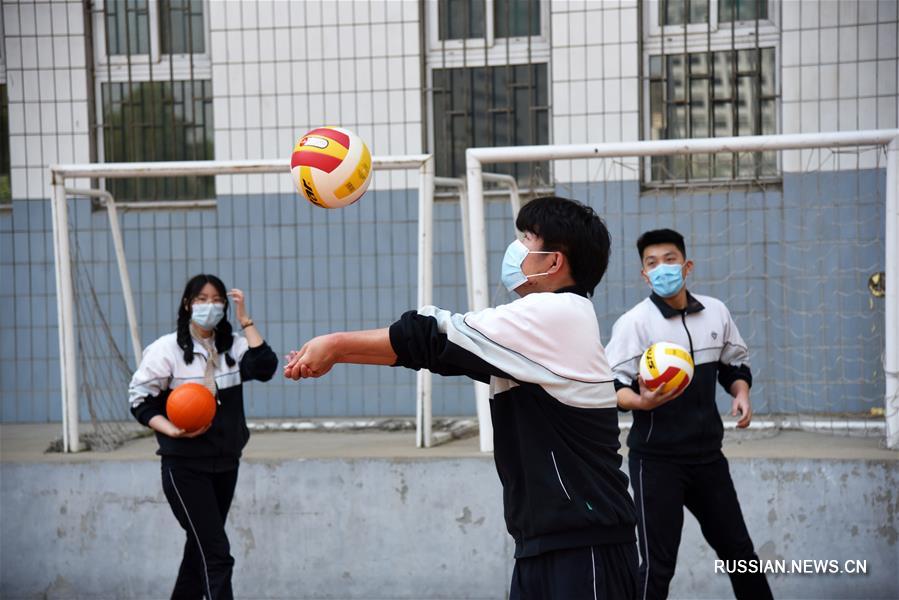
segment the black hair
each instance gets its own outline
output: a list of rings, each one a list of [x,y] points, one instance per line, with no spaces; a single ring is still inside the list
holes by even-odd
[[[177,317],[177,343],[182,350],[185,363],[190,364],[194,360],[193,343],[190,331],[191,305],[206,284],[212,284],[224,300],[225,305],[223,318],[214,329],[216,351],[220,354],[224,352],[227,365],[233,367],[236,363],[229,351],[233,344],[233,330],[228,318],[228,312],[229,304],[227,298],[225,285],[217,276],[209,274],[200,274],[193,277],[187,282],[179,305]]]
[[[605,224],[592,208],[574,200],[553,196],[547,196],[534,199],[523,206],[516,220],[516,227],[519,231],[533,233],[543,240],[543,250],[563,252],[570,264],[572,276],[579,288],[589,296],[593,294],[595,288],[607,270],[611,249],[611,239]]]
[[[660,244],[672,244],[676,246],[686,260],[686,254],[684,238],[679,232],[666,228],[647,231],[642,234],[637,241],[636,245],[642,262],[643,258],[643,253],[648,246]]]

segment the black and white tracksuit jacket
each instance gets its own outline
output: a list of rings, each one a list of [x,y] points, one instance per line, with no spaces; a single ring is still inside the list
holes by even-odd
[[[188,439],[176,439],[156,432],[162,464],[175,464],[205,471],[224,471],[237,468],[242,451],[249,438],[244,409],[242,382],[249,380],[269,381],[277,368],[278,358],[266,342],[255,348],[250,348],[245,337],[234,334],[233,346],[227,351],[235,360],[233,367],[227,364],[224,353],[219,354],[215,372],[217,408],[211,428],[201,436]],[[194,360],[189,364],[185,363],[182,349],[177,345],[177,333],[171,333],[158,339],[145,349],[140,366],[133,376],[129,388],[129,399],[132,413],[139,422],[146,426],[154,415],[165,415],[165,404],[171,390],[187,382],[203,383],[208,352],[194,339]]]
[[[633,425],[628,437],[629,451],[636,457],[687,463],[711,462],[720,456],[723,436],[723,424],[716,405],[716,380],[728,391],[735,380],[742,379],[751,385],[752,380],[747,347],[727,307],[719,300],[708,296],[692,295],[688,293],[688,304],[684,311],[673,309],[660,297],[654,293],[619,318],[613,327],[612,336],[605,350],[615,377],[616,390],[628,386],[638,393],[639,362],[645,349],[657,342],[672,342],[689,349],[695,365],[693,380],[679,397],[651,411],[633,411]]]
[[[460,315],[431,306],[406,313],[390,327],[390,342],[398,358],[396,366],[429,370],[440,375],[464,375],[490,384],[496,467],[502,484],[506,525],[516,544],[515,558],[531,556],[559,549],[635,542],[635,507],[627,489],[629,481],[620,468],[618,415],[613,378],[601,344],[599,328],[592,303],[573,287],[554,293],[533,293],[506,305]]]

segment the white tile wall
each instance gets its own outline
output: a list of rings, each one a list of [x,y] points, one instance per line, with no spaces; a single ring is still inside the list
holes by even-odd
[[[551,3],[552,43],[552,142],[560,144],[571,143],[613,142],[639,139],[637,12],[635,3],[601,2]],[[559,161],[555,164],[555,178],[560,181],[584,181],[596,178],[633,178],[637,173],[624,171],[597,160]]]
[[[838,130],[897,128],[896,93],[896,75],[898,67],[896,2],[842,0],[838,2],[801,2],[791,1],[782,3],[782,133],[790,133]],[[863,168],[875,166],[875,153],[864,153],[858,164]],[[802,168],[802,161],[793,156],[785,161],[785,169]],[[839,165],[846,166],[846,161],[840,160]]]
[[[216,3],[209,16],[216,157],[222,159],[262,156],[287,156],[300,133],[320,124],[336,123],[359,131],[378,154],[420,153],[422,129],[418,7],[416,2],[265,1]],[[895,0],[812,2],[781,2],[781,117],[783,133],[829,129],[886,128],[897,127],[897,9]],[[46,197],[45,168],[51,162],[87,159],[87,91],[82,4],[77,0],[3,2],[4,32],[3,47],[7,70],[14,194],[18,197]],[[639,139],[637,2],[631,0],[550,3],[552,140],[556,144]],[[598,173],[634,177],[627,169],[604,169],[597,160],[557,166],[557,179],[591,177]],[[234,178],[234,185],[221,178],[219,190],[246,189],[246,178]],[[273,179],[278,189],[290,188],[289,179]],[[377,184],[405,183],[405,179],[385,177]]]

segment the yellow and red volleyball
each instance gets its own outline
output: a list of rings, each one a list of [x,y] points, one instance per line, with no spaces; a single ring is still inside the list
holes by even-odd
[[[370,183],[372,174],[372,161],[370,151],[362,139],[352,131],[337,127],[319,127],[308,132],[300,138],[293,150],[291,158],[291,171],[297,190],[310,202],[322,208],[341,208],[356,202],[365,192]]]
[[[687,387],[692,379],[694,372],[694,363],[689,351],[680,345],[668,342],[659,342],[650,346],[643,354],[640,361],[639,371],[648,389],[655,390],[661,386],[665,393],[676,389],[680,391]]]

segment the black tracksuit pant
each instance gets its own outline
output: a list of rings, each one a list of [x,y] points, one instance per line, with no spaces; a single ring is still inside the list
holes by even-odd
[[[163,465],[162,472],[163,490],[175,516],[186,533],[186,541],[182,560],[172,596],[172,600],[231,600],[233,596],[231,582],[234,560],[230,553],[230,545],[225,530],[225,522],[232,500],[237,480],[238,469],[221,472],[203,472],[184,467]]]
[[[509,596],[509,600],[634,600],[637,596],[637,573],[638,557],[635,544],[631,542],[623,544],[599,545],[551,551],[538,555],[516,559]]]
[[[630,478],[633,489],[638,519],[639,548],[641,556],[639,571],[640,600],[663,599],[667,597],[670,580],[674,575],[683,522],[683,506],[697,518],[704,536],[719,558],[725,560],[758,559],[749,536],[730,474],[727,460],[723,455],[712,462],[700,464],[684,464],[641,458],[631,454],[629,458]],[[763,600],[773,598],[764,574],[736,574],[729,574],[736,599]],[[714,565],[707,565],[709,577],[714,575]]]

